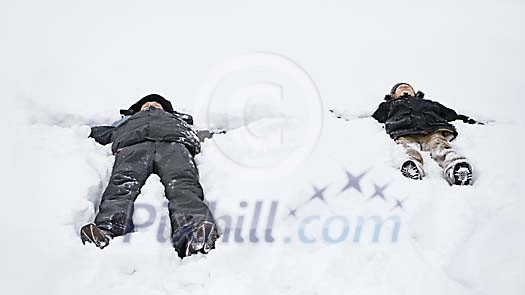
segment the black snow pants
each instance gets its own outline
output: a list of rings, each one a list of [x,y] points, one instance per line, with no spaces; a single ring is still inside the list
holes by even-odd
[[[98,227],[109,231],[115,236],[120,236],[133,231],[132,217],[134,208],[134,202],[146,180],[152,172],[159,175],[165,189],[165,194],[169,202],[168,206],[172,232],[172,241],[176,250],[186,245],[177,245],[187,243],[186,235],[191,234],[193,228],[203,221],[215,223],[212,214],[204,201],[203,191],[199,181],[199,175],[193,157],[185,146],[181,143],[147,141],[123,148],[116,153],[116,157],[109,183],[103,195],[95,222]]]

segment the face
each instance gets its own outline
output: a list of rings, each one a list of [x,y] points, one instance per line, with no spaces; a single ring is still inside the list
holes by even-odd
[[[413,88],[410,85],[406,84],[402,84],[396,88],[396,90],[394,94],[394,98],[398,98],[406,94],[410,95],[411,96],[415,96],[415,92]]]
[[[142,105],[141,110],[142,111],[150,107],[154,107],[156,108],[163,109],[160,103],[156,102],[146,102],[146,103]]]

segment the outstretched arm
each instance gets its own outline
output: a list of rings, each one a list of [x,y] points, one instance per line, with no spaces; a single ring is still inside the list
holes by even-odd
[[[206,139],[212,138],[215,134],[224,134],[228,131],[222,130],[217,130],[213,131],[207,130],[196,130],[196,132],[200,142],[204,142],[205,138]]]
[[[91,127],[91,132],[89,136],[89,137],[94,138],[97,143],[104,145],[111,143],[111,139],[112,133],[115,128],[116,127],[110,126],[94,126],[96,127]]]
[[[372,117],[378,121],[380,123],[385,123],[388,118],[388,114],[390,109],[390,104],[387,102],[382,102],[379,106],[377,110],[372,114]]]
[[[440,108],[440,115],[442,116],[448,121],[462,120],[464,123],[471,124],[477,124],[484,125],[484,123],[483,122],[479,122],[465,115],[461,114],[459,114],[455,111],[440,104],[441,103],[433,102],[436,103]]]
[[[441,104],[437,102],[433,101],[432,103],[433,103],[438,106],[439,110],[439,115],[445,119],[446,120],[450,122],[458,119],[458,115],[455,110],[448,108]]]
[[[329,112],[334,116],[339,119],[342,119],[346,121],[352,121],[357,119],[361,119],[370,118],[372,114],[368,113],[353,114],[346,112],[341,112],[337,110],[333,109],[330,109]]]
[[[211,138],[216,134],[224,134],[228,131],[219,129],[217,130],[198,130],[194,129],[200,142],[204,142],[206,138],[207,139]],[[193,125],[193,118],[191,115],[175,111],[174,113],[177,115],[189,125]]]
[[[192,116],[188,114],[175,111],[173,113],[180,117],[180,118],[188,124],[191,125],[193,125],[193,118]]]
[[[478,121],[475,120],[465,115],[459,114],[457,117],[458,120],[462,120],[465,123],[470,124],[474,124],[485,125],[485,123]]]

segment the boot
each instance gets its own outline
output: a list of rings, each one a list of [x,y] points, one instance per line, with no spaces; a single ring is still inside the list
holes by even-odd
[[[83,244],[85,245],[85,242],[93,243],[101,249],[105,248],[109,243],[109,242],[113,237],[112,233],[106,230],[102,229],[98,227],[94,223],[90,223],[83,226],[80,231],[81,239]]]
[[[174,248],[177,252],[179,257],[182,258],[199,253],[206,254],[215,248],[215,242],[218,238],[218,234],[216,226],[213,222],[205,221],[195,227],[192,222],[185,225],[178,229],[177,234],[172,239]]]
[[[472,166],[468,162],[464,161],[460,161],[452,164],[447,167],[444,171],[445,180],[446,179],[450,185],[471,185],[473,176]]]
[[[205,221],[196,228],[190,241],[190,252],[195,253],[201,253],[205,254],[209,253],[213,249],[215,249],[215,242],[218,237],[218,233],[216,227],[216,225],[209,221]]]
[[[421,180],[424,175],[424,173],[421,167],[415,161],[411,160],[406,160],[402,165],[400,170],[403,176],[404,176],[411,179],[417,180]]]

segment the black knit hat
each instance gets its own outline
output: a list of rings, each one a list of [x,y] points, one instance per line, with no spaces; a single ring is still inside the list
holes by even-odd
[[[392,88],[389,94],[385,95],[385,100],[388,101],[392,99],[395,93],[395,92],[400,85],[405,85],[403,84],[410,86],[413,90],[413,87],[409,84],[404,82],[400,82],[400,83],[395,84]],[[424,98],[424,93],[420,91],[418,91],[415,93],[415,97],[420,98]]]
[[[151,94],[144,97],[132,105],[129,109],[129,111],[135,112],[135,113],[140,111],[142,106],[147,102],[155,102],[159,103],[166,112],[172,113],[175,111],[174,110],[170,101],[169,101],[163,97],[157,94]]]
[[[400,83],[395,84],[391,90],[390,93],[390,95],[394,95],[396,90],[397,90],[398,87],[402,85],[407,85],[411,87],[413,90],[413,87],[409,84],[404,82],[400,82]]]

